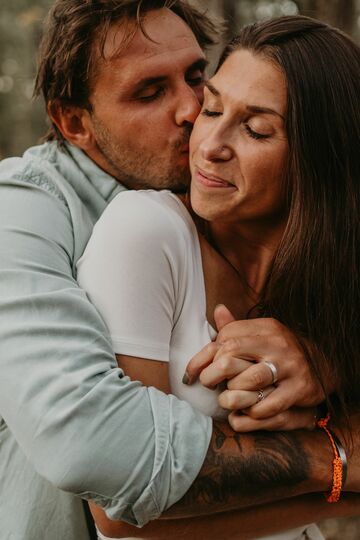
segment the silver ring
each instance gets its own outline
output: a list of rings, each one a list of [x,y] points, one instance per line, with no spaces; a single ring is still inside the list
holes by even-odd
[[[265,396],[264,392],[261,388],[259,391],[258,389],[258,394],[256,403],[258,403],[264,400]]]
[[[268,366],[271,371],[272,375],[272,383],[270,384],[275,384],[278,380],[278,372],[276,366],[270,361],[265,360],[264,363],[265,364]]]

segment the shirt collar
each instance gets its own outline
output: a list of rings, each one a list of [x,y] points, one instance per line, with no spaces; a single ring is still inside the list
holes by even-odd
[[[107,173],[102,169],[80,149],[66,141],[65,146],[66,150],[99,194],[109,203],[118,193],[128,189],[124,186],[112,176]]]

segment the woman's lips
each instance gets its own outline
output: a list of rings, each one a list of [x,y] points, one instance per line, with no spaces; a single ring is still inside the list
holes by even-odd
[[[225,188],[234,187],[234,186],[225,180],[218,177],[210,174],[206,172],[199,168],[196,168],[195,171],[196,178],[199,183],[207,187],[220,188]]]

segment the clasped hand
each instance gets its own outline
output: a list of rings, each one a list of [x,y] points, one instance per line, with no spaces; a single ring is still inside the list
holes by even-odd
[[[216,306],[215,319],[219,331],[216,341],[207,345],[189,362],[186,372],[190,384],[198,378],[203,385],[209,388],[215,388],[221,381],[227,381],[227,387],[219,396],[219,405],[230,411],[228,419],[234,431],[271,430],[313,429],[316,424],[316,406],[325,400],[324,390],[312,370],[296,337],[283,325],[274,319],[268,318],[236,321],[225,306]],[[264,361],[270,362],[276,369],[278,381],[273,385],[274,372]]]

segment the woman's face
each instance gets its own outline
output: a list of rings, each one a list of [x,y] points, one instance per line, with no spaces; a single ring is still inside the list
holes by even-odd
[[[206,86],[204,103],[200,114],[195,124],[191,138],[190,151],[192,180],[191,187],[191,199],[194,210],[205,219],[238,222],[266,219],[273,219],[277,222],[284,212],[283,179],[288,153],[288,145],[284,123],[286,111],[287,92],[284,76],[278,67],[269,60],[246,50],[239,50],[230,55],[217,73]]]

